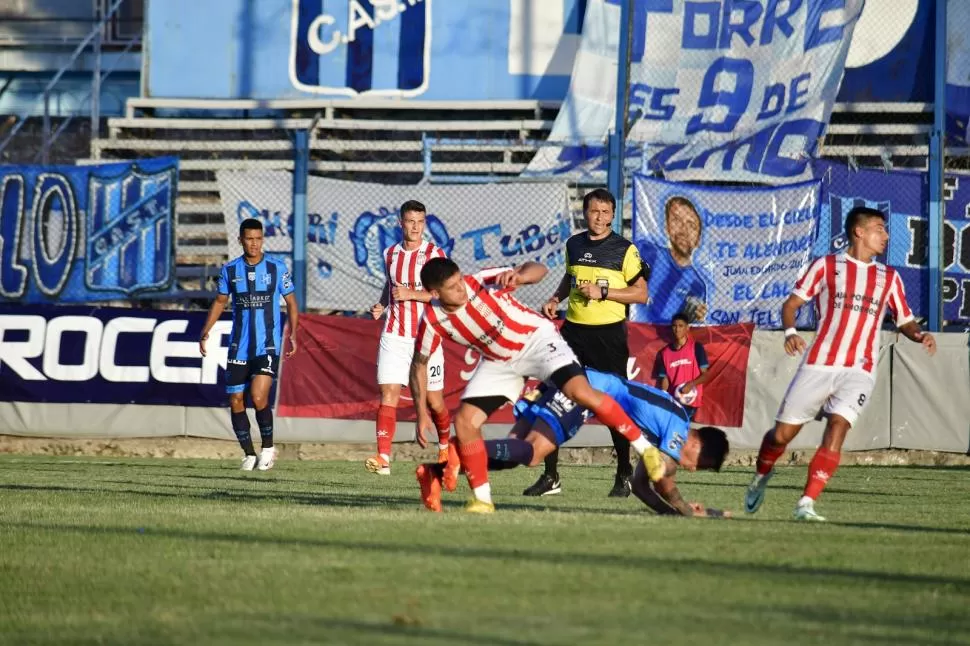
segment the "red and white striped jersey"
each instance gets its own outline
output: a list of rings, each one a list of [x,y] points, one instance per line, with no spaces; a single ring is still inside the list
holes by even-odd
[[[845,254],[831,254],[815,260],[795,285],[792,293],[806,301],[818,296],[819,327],[817,335],[807,352],[804,364],[819,367],[858,368],[870,373],[875,369],[878,335],[888,307],[898,328],[914,319],[905,297],[904,287],[898,273],[892,268],[877,262],[863,263]]]
[[[494,278],[511,267],[501,267],[481,271],[473,275],[463,276],[469,299],[464,306],[453,312],[444,311],[439,301],[433,300],[428,306],[418,328],[415,351],[428,357],[440,346],[442,336],[447,336],[457,343],[476,350],[486,359],[503,362],[513,360],[525,346],[532,334],[542,326],[554,326],[550,321],[528,308],[511,295],[511,289],[499,289]]]
[[[402,243],[395,244],[384,251],[385,269],[389,293],[389,302],[384,333],[413,339],[417,336],[418,323],[427,305],[417,301],[399,301],[394,299],[391,291],[393,287],[398,286],[416,290],[422,289],[420,273],[425,263],[432,258],[446,257],[444,250],[429,242],[423,241],[417,249],[409,251],[404,248]]]

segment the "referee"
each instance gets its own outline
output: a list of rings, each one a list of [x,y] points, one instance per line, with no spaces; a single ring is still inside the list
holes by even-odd
[[[646,303],[648,269],[643,264],[636,248],[631,242],[612,231],[611,225],[615,215],[615,198],[607,189],[598,188],[584,196],[583,209],[588,230],[570,237],[566,244],[566,271],[555,293],[544,305],[543,312],[548,318],[555,319],[560,302],[568,297],[566,319],[561,329],[561,334],[584,366],[626,378],[629,355],[626,325],[629,304]],[[613,497],[627,497],[631,492],[630,444],[622,435],[610,429],[617,456],[617,469],[615,483],[609,495]],[[545,471],[535,483],[522,493],[528,497],[561,493],[557,450],[545,459]]]

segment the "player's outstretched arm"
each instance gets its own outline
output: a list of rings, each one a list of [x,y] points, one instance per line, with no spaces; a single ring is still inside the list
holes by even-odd
[[[650,482],[640,464],[637,468],[632,483],[633,492],[638,498],[659,515],[680,515],[690,517],[731,517],[730,512],[704,507],[697,502],[688,503],[681,495],[675,481],[676,465],[671,461],[667,460],[667,474],[657,482]]]
[[[934,336],[930,333],[922,331],[919,324],[915,321],[910,321],[899,328],[900,332],[909,339],[914,342],[919,343],[924,347],[930,356],[934,356],[936,349],[936,341]]]
[[[218,294],[210,307],[206,321],[201,333],[199,343],[200,354],[204,357],[207,353],[205,345],[209,332],[219,318],[222,314],[228,301],[228,295],[222,294]]]

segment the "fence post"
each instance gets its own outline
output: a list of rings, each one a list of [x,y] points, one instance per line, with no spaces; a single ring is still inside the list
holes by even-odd
[[[928,252],[929,309],[928,326],[931,332],[939,332],[942,326],[942,270],[941,263],[943,235],[944,205],[942,199],[945,162],[944,156],[946,81],[946,0],[938,0],[936,4],[935,25],[936,32],[934,78],[934,124],[930,139],[929,177]]]
[[[624,164],[627,114],[627,89],[629,82],[631,7],[633,0],[620,0],[620,26],[614,126],[608,140],[608,188],[616,199],[616,214],[613,221],[613,230],[622,235],[624,206]]]
[[[307,218],[307,188],[309,153],[309,134],[307,130],[297,130],[294,134],[294,162],[292,200],[293,221],[293,274],[296,298],[300,312],[306,312],[307,282],[308,278],[306,258],[308,216]]]
[[[423,182],[429,182],[432,174],[432,153],[430,141],[427,133],[422,131],[422,150],[423,172]]]

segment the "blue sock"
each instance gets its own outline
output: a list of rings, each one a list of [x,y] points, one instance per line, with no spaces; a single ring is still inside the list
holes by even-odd
[[[529,443],[517,438],[507,438],[496,440],[485,441],[486,453],[489,459],[488,464],[489,470],[501,470],[514,468],[520,465],[529,466],[533,458],[534,452],[533,446]]]
[[[272,410],[268,405],[267,407],[255,411],[255,416],[261,437],[261,445],[263,449],[269,448],[273,447],[273,417]]]
[[[250,423],[245,410],[241,412],[231,412],[231,421],[234,432],[241,447],[244,451],[246,455],[256,455],[252,440],[250,433]]]

